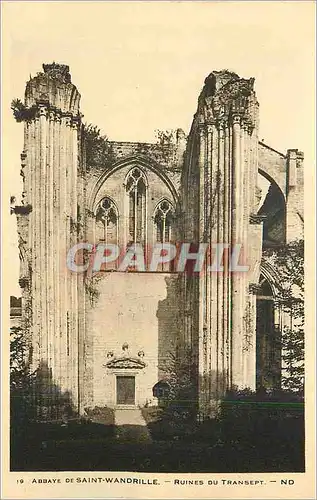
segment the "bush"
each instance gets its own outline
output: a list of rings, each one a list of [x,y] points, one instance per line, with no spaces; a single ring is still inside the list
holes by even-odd
[[[226,448],[232,453],[238,453],[239,459],[246,466],[251,457],[260,462],[259,469],[265,467],[273,467],[272,463],[279,470],[288,470],[292,468],[297,471],[304,470],[304,441],[305,437],[304,404],[302,395],[280,391],[270,394],[264,393],[253,393],[249,391],[229,392],[221,405],[221,412],[219,416],[220,439]]]

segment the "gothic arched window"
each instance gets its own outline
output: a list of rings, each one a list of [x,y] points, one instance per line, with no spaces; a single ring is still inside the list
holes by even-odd
[[[174,218],[174,210],[172,204],[168,200],[164,199],[157,206],[155,210],[154,217],[155,228],[156,234],[156,241],[160,243],[164,243],[170,241],[172,237],[172,226]]]
[[[172,227],[174,219],[174,209],[172,204],[168,200],[164,199],[165,200],[160,201],[156,207],[154,213],[154,239],[156,240],[156,244],[162,244],[171,242],[172,236]],[[158,270],[166,272],[173,271],[174,261],[169,262],[160,264]]]
[[[281,339],[280,332],[275,323],[275,308],[273,291],[270,283],[261,273],[257,292],[256,309],[256,379],[257,388],[276,389],[280,387],[281,377]]]
[[[117,244],[118,236],[118,213],[117,208],[114,202],[110,198],[106,197],[99,202],[96,212],[97,233],[96,236],[99,241],[104,241],[106,244],[109,243]]]
[[[126,189],[129,199],[129,224],[128,229],[129,235],[128,240],[133,243],[140,243],[144,244],[146,239],[146,197],[147,185],[146,178],[142,170],[136,167],[129,171],[126,181]]]

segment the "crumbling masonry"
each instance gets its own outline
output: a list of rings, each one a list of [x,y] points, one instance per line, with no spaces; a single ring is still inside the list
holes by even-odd
[[[32,368],[43,372],[42,383],[38,386],[39,418],[58,418],[58,397],[66,394],[73,411],[83,414],[86,407],[120,405],[124,407],[157,403],[152,387],[159,381],[169,381],[172,360],[185,356],[198,410],[212,416],[225,390],[233,387],[254,389],[260,385],[269,388],[280,385],[281,356],[274,344],[274,333],[285,319],[281,310],[275,306],[275,288],[278,272],[265,256],[266,249],[303,237],[303,154],[295,149],[289,149],[285,155],[259,141],[259,108],[254,89],[254,79],[244,79],[226,70],[213,72],[206,78],[189,135],[178,129],[175,142],[163,139],[156,144],[105,141],[102,155],[97,151],[82,121],[79,92],[71,80],[68,65],[43,64],[43,71],[28,81],[19,121],[24,121],[24,150],[21,156],[24,185],[22,203],[24,210],[17,211],[21,267],[20,283],[23,294],[23,325],[30,341],[30,360]],[[163,266],[157,273],[131,271],[121,272],[112,266],[95,276],[88,273],[72,273],[66,266],[67,253],[74,244],[81,241],[118,243],[124,249],[132,242],[141,242],[146,248],[161,241],[200,243],[240,243],[243,249],[243,260],[251,267],[248,273],[230,273],[226,266],[222,273],[176,274],[171,266]],[[270,186],[264,200],[260,202],[259,175],[268,180]],[[259,311],[264,311],[267,319],[261,323]]]

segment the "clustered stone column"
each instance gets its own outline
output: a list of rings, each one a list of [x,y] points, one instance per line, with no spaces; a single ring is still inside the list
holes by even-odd
[[[196,218],[199,223],[199,242],[209,244],[222,243],[229,244],[231,253],[235,244],[241,245],[241,254],[239,264],[254,266],[252,248],[250,217],[254,210],[257,170],[258,124],[258,105],[253,87],[253,79],[245,80],[230,72],[213,72],[206,80],[204,88],[200,96],[189,143],[198,144],[198,158],[197,167],[190,165],[192,172],[199,169],[199,213]],[[199,278],[198,307],[198,390],[200,407],[203,412],[215,413],[220,398],[228,388],[255,387],[255,310],[250,306],[249,283],[253,281],[252,273],[231,271],[226,260],[223,272],[208,271],[213,256],[212,252]]]
[[[77,275],[68,270],[66,260],[69,249],[78,241],[79,233],[77,212],[78,200],[78,172],[81,117],[79,111],[80,96],[76,88],[70,81],[69,68],[63,65],[44,65],[44,73],[40,73],[27,83],[25,97],[26,108],[34,111],[25,122],[25,139],[24,152],[25,156],[24,179],[25,200],[32,208],[28,218],[29,222],[27,246],[30,250],[29,257],[29,265],[31,272],[31,314],[32,370],[38,370],[39,384],[39,418],[57,416],[60,400],[67,401],[73,410],[77,410],[79,401],[78,394],[79,325],[78,316],[78,296],[80,285]]]

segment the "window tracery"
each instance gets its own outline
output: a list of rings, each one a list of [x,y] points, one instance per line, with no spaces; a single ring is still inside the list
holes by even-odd
[[[146,236],[146,205],[147,183],[145,175],[139,168],[135,167],[128,174],[126,182],[126,189],[129,199],[129,208],[128,212],[129,222],[128,230],[129,234],[128,240],[132,243],[138,243],[145,244]]]
[[[118,239],[118,213],[117,208],[115,204],[109,197],[104,197],[99,203],[96,211],[96,215],[97,229],[102,229],[98,231],[99,241],[103,241],[107,244],[108,243],[112,243],[116,244]]]
[[[156,233],[156,242],[163,243],[170,242],[172,238],[172,226],[174,218],[174,210],[172,204],[168,200],[164,199],[157,206],[155,210],[154,216],[154,220]]]

